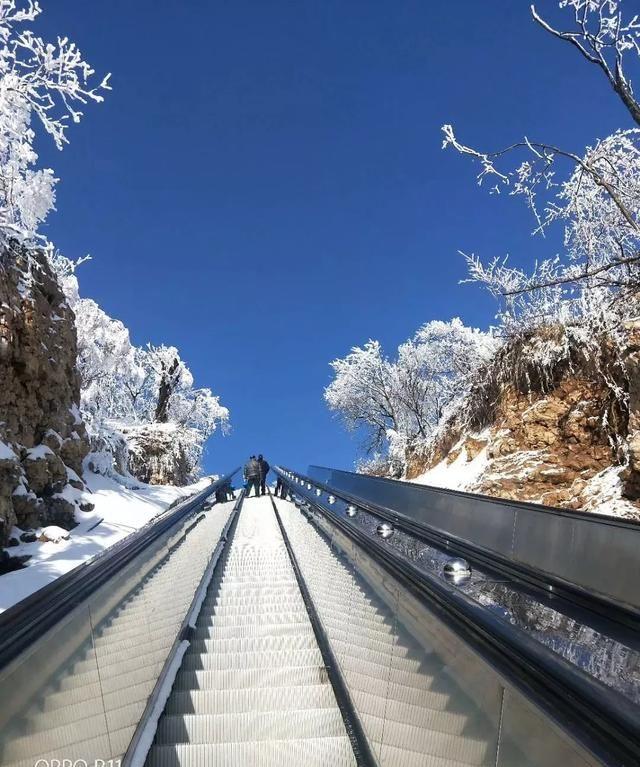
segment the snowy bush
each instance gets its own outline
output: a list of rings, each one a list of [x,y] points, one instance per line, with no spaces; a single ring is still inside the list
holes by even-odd
[[[92,85],[94,71],[83,58],[77,46],[66,38],[58,38],[55,43],[47,43],[24,27],[41,13],[40,5],[32,0],[0,0],[0,244],[5,245],[12,238],[29,245],[39,242],[38,227],[54,207],[56,178],[52,169],[35,169],[38,157],[34,149],[35,121],[50,135],[60,150],[68,142],[67,131],[69,121],[79,122],[82,116],[81,107],[91,101],[103,101],[102,91],[109,89],[107,75],[97,87]]]

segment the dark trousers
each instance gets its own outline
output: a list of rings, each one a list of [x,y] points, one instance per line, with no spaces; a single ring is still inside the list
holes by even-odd
[[[261,477],[260,482],[260,490],[262,495],[266,495],[266,475],[265,477]]]
[[[246,497],[249,497],[252,488],[254,488],[256,497],[260,495],[260,477],[248,477],[247,480],[246,493]]]

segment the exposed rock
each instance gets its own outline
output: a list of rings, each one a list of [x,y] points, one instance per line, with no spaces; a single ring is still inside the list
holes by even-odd
[[[74,316],[44,254],[39,251],[27,251],[14,244],[0,254],[0,434],[0,442],[15,454],[15,460],[0,453],[0,545],[6,542],[12,526],[34,527],[53,519],[65,521],[65,526],[72,526],[75,505],[54,496],[66,487],[68,476],[67,467],[77,475],[81,474],[82,462],[88,451],[88,441],[85,428],[79,416],[79,380],[76,368],[76,334]],[[74,476],[75,487],[83,486],[78,476]]]
[[[628,464],[622,475],[623,491],[626,496],[632,499],[640,499],[640,320],[627,324],[628,340],[625,358],[625,366],[629,382],[629,419],[627,444],[628,448]]]
[[[409,456],[406,477],[411,480],[438,465],[446,467],[456,461],[456,471],[460,471],[459,457],[464,454],[469,462],[484,451],[485,458],[479,473],[469,474],[469,483],[461,488],[509,499],[541,502],[551,506],[598,511],[605,502],[610,506],[614,503],[616,484],[629,499],[640,499],[640,321],[628,324],[619,349],[623,349],[624,370],[605,339],[597,365],[573,352],[569,365],[564,362],[543,380],[526,369],[527,348],[520,346],[517,354],[507,351],[504,356],[510,361],[516,360],[519,366],[518,376],[496,375],[478,416],[473,412],[457,413],[445,424],[424,456]],[[640,519],[640,506],[623,508],[624,500],[614,513]],[[483,432],[479,437],[469,425],[474,419]],[[629,391],[627,415],[624,392]]]
[[[33,532],[23,532],[20,536],[20,540],[24,543],[31,543],[36,541],[37,537],[35,533]]]

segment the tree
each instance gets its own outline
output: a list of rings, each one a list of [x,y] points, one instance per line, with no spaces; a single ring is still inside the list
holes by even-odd
[[[43,240],[38,234],[38,227],[54,207],[56,179],[51,169],[35,169],[38,157],[34,149],[35,131],[33,125],[34,117],[60,150],[68,141],[67,133],[69,121],[76,123],[82,118],[81,108],[90,101],[102,102],[102,92],[109,89],[109,74],[95,87],[92,83],[95,72],[84,59],[77,46],[66,38],[59,37],[55,43],[47,43],[27,29],[18,30],[20,26],[35,20],[41,12],[39,4],[33,0],[0,0],[0,243],[4,245],[12,238],[30,245]]]
[[[58,275],[70,305],[76,315],[78,342],[78,369],[81,381],[81,408],[90,432],[107,444],[118,444],[112,433],[125,432],[131,436],[137,427],[158,425],[173,430],[173,441],[176,452],[192,471],[199,463],[206,440],[219,428],[224,432],[229,423],[229,411],[208,388],[194,388],[193,376],[175,347],[162,345],[138,347],[131,343],[129,332],[123,323],[109,317],[94,300],[80,298],[75,270],[84,259],[74,262],[49,248],[49,257]]]
[[[545,313],[554,320],[564,313],[573,316],[594,305],[594,296],[606,306],[636,300],[640,286],[640,129],[619,130],[579,154],[547,143],[526,139],[494,152],[479,151],[460,142],[451,125],[444,125],[444,143],[480,163],[479,185],[489,178],[496,180],[493,191],[509,188],[511,194],[524,196],[536,220],[535,233],[542,233],[556,221],[564,225],[565,256],[542,259],[530,273],[509,267],[504,259],[497,258],[485,264],[474,256],[467,257],[471,281],[484,283],[493,294],[505,299],[506,308],[501,317],[512,319],[525,313],[537,316]],[[632,112],[633,88],[623,68],[623,54],[630,49],[639,54],[640,24],[637,17],[623,22],[620,10],[621,3],[607,0],[562,0],[560,7],[573,7],[578,30],[574,33],[559,33],[544,22],[533,7],[534,18],[548,30],[577,46],[585,56],[593,58],[613,77]],[[591,30],[590,25],[595,17],[596,28]],[[611,55],[616,63],[607,62]],[[570,305],[561,306],[566,298]]]
[[[412,338],[398,347],[396,359],[392,361],[384,356],[379,341],[370,341],[362,348],[356,347],[344,358],[330,363],[336,377],[325,391],[325,399],[331,410],[340,414],[349,430],[365,429],[367,452],[374,452],[386,447],[394,463],[404,463],[407,452],[426,444],[449,408],[466,393],[473,375],[480,365],[487,361],[496,348],[496,341],[488,334],[466,326],[456,317],[449,322],[433,321],[422,326]]]

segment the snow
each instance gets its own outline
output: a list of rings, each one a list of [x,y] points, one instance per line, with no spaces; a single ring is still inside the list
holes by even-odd
[[[462,447],[462,440],[453,449],[460,449],[460,453],[454,461],[448,463],[446,458],[411,481],[416,483],[445,489],[464,490],[471,489],[488,465],[487,448],[482,449],[472,460],[468,460],[466,448]]]
[[[40,536],[54,543],[58,543],[62,540],[67,540],[70,536],[70,531],[55,525],[50,525],[43,528]]]
[[[22,543],[7,550],[13,556],[31,555],[27,568],[0,575],[0,613],[70,570],[94,557],[141,527],[154,517],[164,511],[175,501],[201,491],[209,484],[209,478],[204,478],[195,484],[184,487],[147,485],[140,483],[133,488],[124,486],[110,478],[86,471],[83,478],[90,492],[83,492],[67,487],[62,495],[69,500],[79,498],[96,506],[92,512],[76,511],[77,527],[68,533],[70,539],[51,542]],[[38,537],[47,530],[51,530],[56,526],[34,531]],[[14,528],[11,535],[18,539],[22,530]]]
[[[622,497],[622,482],[620,476],[623,467],[613,466],[604,470],[592,478],[582,494],[589,499],[582,510],[627,519],[640,519],[640,512],[636,505]]]
[[[29,460],[40,460],[45,459],[47,455],[53,455],[53,452],[47,445],[41,444],[28,450],[27,451],[27,456]]]
[[[0,441],[0,460],[13,460],[17,461],[18,457],[8,444]]]

